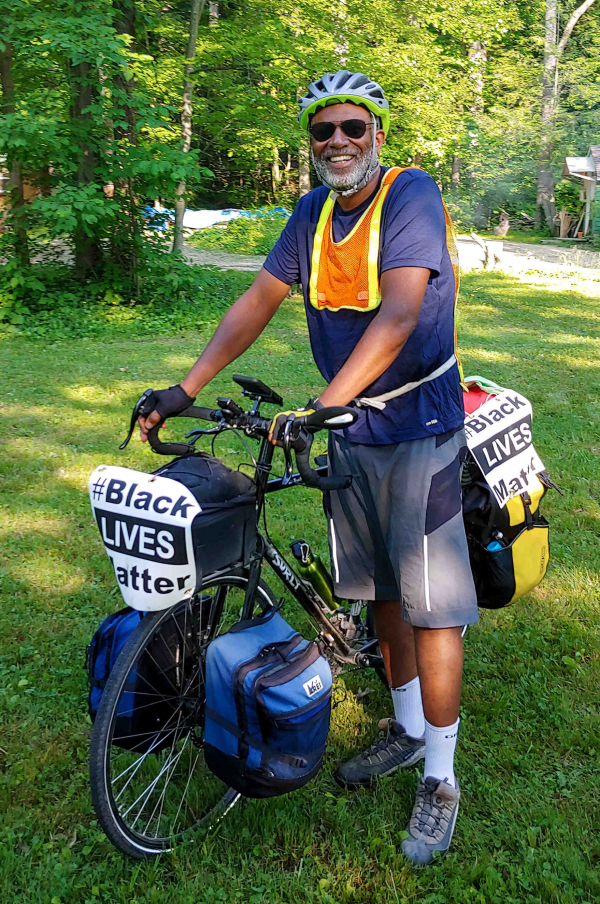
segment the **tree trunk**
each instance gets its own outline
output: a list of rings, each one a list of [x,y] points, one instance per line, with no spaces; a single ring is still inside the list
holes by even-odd
[[[287,151],[287,158],[284,171],[285,185],[286,190],[289,190],[290,184],[291,162],[292,162],[291,158],[291,154]]]
[[[340,68],[345,68],[348,59],[349,49],[349,45],[347,33],[347,0],[339,0],[339,5],[337,11],[337,17],[339,24],[338,42],[335,48]]]
[[[553,148],[552,135],[555,117],[555,108],[557,97],[557,60],[556,49],[557,45],[558,7],[557,0],[546,0],[545,17],[545,35],[542,86],[541,128],[540,135],[536,208],[536,228],[542,226],[542,216],[549,229],[553,231],[553,222],[556,212],[554,194],[554,181],[551,165]]]
[[[554,192],[555,183],[551,167],[553,148],[554,131],[558,106],[559,89],[558,74],[558,66],[560,58],[567,44],[574,27],[587,10],[592,6],[595,0],[585,0],[572,14],[567,23],[560,41],[558,41],[558,0],[546,0],[545,13],[545,36],[542,84],[542,101],[540,125],[540,136],[535,226],[539,228],[542,224],[542,217],[548,227],[553,230],[556,211]]]
[[[79,158],[76,176],[78,185],[83,186],[94,182],[95,174],[95,154],[89,139],[93,121],[89,108],[93,100],[93,93],[91,75],[91,65],[87,60],[70,64],[74,78],[75,92],[71,109],[71,119],[74,133],[79,136]],[[77,278],[82,281],[92,275],[96,275],[102,260],[102,249],[98,240],[93,236],[89,236],[80,222],[74,231],[75,255],[75,273]]]
[[[310,155],[308,145],[304,144],[299,148],[299,198],[301,198],[305,195],[310,192],[311,188],[310,183]]]
[[[125,139],[135,146],[138,145],[136,123],[136,114],[131,102],[132,91],[135,86],[135,77],[127,79],[122,71],[116,71],[114,79],[115,85],[124,98],[121,105],[127,127],[115,130],[119,141]],[[114,24],[116,32],[121,35],[127,35],[133,38],[137,37],[135,28],[136,14],[135,0],[120,0],[115,4],[116,10],[116,15]]]
[[[459,156],[455,153],[452,158],[451,182],[451,186],[452,190],[457,190],[460,184],[460,161]]]
[[[140,228],[134,180],[129,176],[127,179],[116,179],[116,189],[123,196],[127,213],[127,223],[124,228],[114,233],[111,249],[111,259],[120,266],[123,271],[130,274],[133,290],[137,296],[139,288],[139,262]],[[135,86],[135,77],[127,78],[123,71],[117,70],[114,77],[115,95],[121,110],[121,115],[117,118],[127,124],[114,129],[114,136],[123,151],[129,146],[138,147],[137,121],[135,109],[132,103],[132,93]],[[135,0],[119,0],[115,4],[116,13],[114,25],[118,34],[136,37],[136,13]]]
[[[190,151],[192,132],[192,103],[194,83],[192,78],[194,67],[193,63],[196,51],[199,22],[206,0],[192,0],[191,7],[189,36],[184,71],[184,83],[182,101],[181,126],[181,149],[185,154]],[[176,190],[173,252],[181,252],[183,248],[183,222],[186,205],[185,195],[186,189],[186,183],[182,180],[178,185]]]
[[[24,190],[21,163],[10,154],[5,164],[10,173],[11,199],[11,210],[10,217],[15,236],[15,251],[21,267],[26,268],[30,267],[30,259],[28,237],[26,226]],[[2,103],[0,109],[3,115],[12,115],[15,111],[15,98],[13,68],[13,48],[11,42],[6,42],[0,57],[0,86],[2,90]]]
[[[274,153],[271,170],[271,175],[272,193],[275,200],[277,198],[278,188],[281,178],[280,161],[278,148],[274,148]]]
[[[468,54],[468,57],[471,64],[470,71],[470,76],[474,83],[474,90],[475,96],[474,101],[470,109],[474,115],[481,115],[484,111],[484,105],[483,96],[485,69],[487,62],[487,50],[484,44],[480,40],[476,40],[471,43]]]

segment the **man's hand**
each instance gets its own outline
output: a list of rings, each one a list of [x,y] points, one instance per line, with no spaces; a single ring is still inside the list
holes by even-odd
[[[273,445],[280,446],[282,445],[281,441],[284,427],[287,421],[291,418],[300,417],[314,412],[315,408],[307,408],[293,411],[280,412],[274,416],[271,424],[268,438]]]
[[[154,394],[157,400],[156,407],[146,418],[142,417],[138,418],[142,442],[146,442],[148,438],[148,432],[162,420],[180,413],[194,403],[195,397],[189,397],[180,385],[176,385],[167,389],[161,390],[156,390]]]
[[[324,407],[317,397],[308,401],[305,408],[291,411],[280,412],[273,417],[270,428],[268,440],[274,445],[281,445],[280,440],[286,423],[290,416],[297,417],[305,416]]]

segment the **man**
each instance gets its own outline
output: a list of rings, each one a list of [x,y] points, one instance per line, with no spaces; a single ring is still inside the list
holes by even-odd
[[[351,789],[426,759],[402,851],[417,865],[427,864],[449,847],[456,820],[460,794],[454,768],[463,662],[462,627],[479,620],[462,519],[459,471],[465,446],[462,401],[454,343],[455,274],[447,244],[444,206],[434,180],[416,168],[384,170],[377,159],[389,126],[389,108],[381,87],[363,75],[341,71],[312,83],[300,104],[300,123],[310,131],[313,166],[323,185],[302,198],[254,283],[226,313],[210,342],[180,386],[163,391],[156,411],[141,423],[142,439],[160,418],[183,409],[216,374],[254,343],[294,284],[302,283],[313,355],[328,385],[313,406],[357,404],[360,417],[353,427],[330,437],[332,472],[354,474],[352,488],[331,495],[330,539],[336,592],[340,597],[373,600],[377,634],[392,692],[395,718],[380,722],[381,736],[370,748],[337,769],[336,779]],[[273,442],[284,419],[274,419]]]

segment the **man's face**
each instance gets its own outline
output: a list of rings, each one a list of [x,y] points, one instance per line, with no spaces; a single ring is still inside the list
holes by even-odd
[[[311,135],[311,146],[315,168],[318,176],[334,189],[338,191],[343,191],[357,184],[370,167],[372,160],[373,127],[371,114],[366,108],[350,103],[344,103],[322,108],[312,118],[311,123],[324,122],[338,123],[350,119],[362,119],[368,126],[362,138],[348,138],[338,124],[332,138],[323,142],[318,142]],[[382,147],[385,138],[383,130],[377,130],[375,138],[377,152]]]

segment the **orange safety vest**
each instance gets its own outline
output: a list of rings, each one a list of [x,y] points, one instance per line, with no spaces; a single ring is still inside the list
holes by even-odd
[[[386,172],[375,197],[352,230],[340,243],[333,242],[332,219],[337,194],[331,190],[325,201],[317,224],[312,251],[309,299],[312,306],[319,310],[326,309],[333,311],[348,309],[367,312],[376,309],[381,303],[378,267],[382,208],[389,189],[396,178],[409,167],[394,167]],[[447,245],[455,277],[455,307],[458,298],[460,274],[455,229],[444,201]]]

